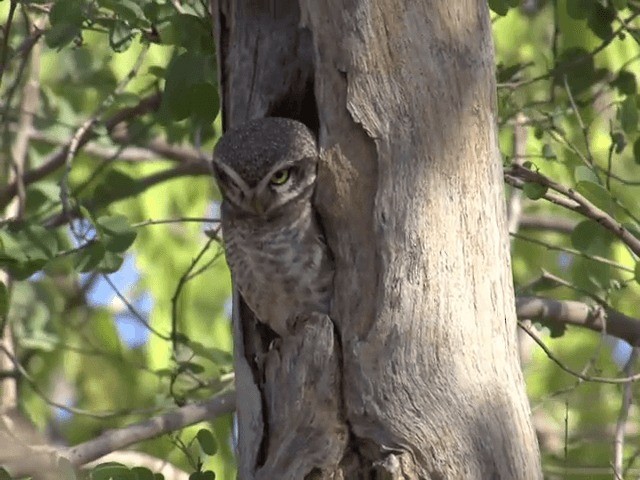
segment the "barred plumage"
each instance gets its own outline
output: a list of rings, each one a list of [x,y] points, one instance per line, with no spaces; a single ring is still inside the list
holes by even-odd
[[[235,286],[258,319],[282,336],[287,334],[288,325],[298,317],[313,312],[328,314],[332,287],[334,266],[312,203],[316,177],[317,149],[312,133],[302,124],[291,119],[267,118],[250,122],[225,134],[214,151],[214,171],[223,196],[222,213],[222,226],[227,259]]]

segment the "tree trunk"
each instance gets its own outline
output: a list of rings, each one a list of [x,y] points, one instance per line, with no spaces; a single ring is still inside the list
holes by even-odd
[[[335,290],[330,322],[319,318],[299,326],[292,337],[271,342],[241,303],[236,305],[235,328],[239,433],[239,470],[241,479],[343,478],[348,479],[541,479],[539,457],[517,355],[514,307],[500,161],[496,142],[494,65],[489,16],[485,0],[459,0],[454,2],[401,0],[211,0],[218,44],[224,128],[262,116],[286,116],[303,121],[318,134],[321,162],[316,200],[336,264]]]

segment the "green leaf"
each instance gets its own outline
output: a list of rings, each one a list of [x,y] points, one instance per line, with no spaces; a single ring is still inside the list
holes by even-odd
[[[109,33],[109,43],[112,49],[116,52],[123,52],[127,50],[132,43],[133,35],[131,27],[125,22],[120,20],[116,20],[111,27]]]
[[[93,193],[92,204],[97,207],[111,204],[114,200],[119,200],[136,195],[145,189],[141,183],[128,174],[119,170],[114,169],[108,171],[100,180]]]
[[[108,462],[96,466],[91,472],[91,480],[136,480],[134,475],[129,468],[124,465],[114,462]]]
[[[187,361],[183,361],[178,363],[179,369],[180,372],[188,371],[195,374],[199,374],[204,372],[205,370],[203,366],[196,363]]]
[[[615,238],[612,233],[608,231],[596,222],[592,220],[584,220],[577,225],[571,234],[571,242],[573,247],[581,252],[590,253],[605,253],[604,250]]]
[[[143,9],[138,4],[138,3],[131,0],[100,0],[99,3],[101,6],[110,10],[117,14],[120,19],[124,20],[132,25],[138,25],[144,18]]]
[[[146,468],[142,467],[134,467],[130,469],[132,470],[131,471],[135,476],[135,480],[154,480],[154,475],[152,471]]]
[[[192,53],[202,53],[213,54],[211,33],[209,24],[202,18],[190,14],[178,13],[174,13],[167,24],[163,25],[159,30],[160,39],[163,44],[181,47]]]
[[[552,148],[549,144],[544,144],[542,150],[542,156],[545,158],[549,159],[556,158],[556,155]]]
[[[0,230],[0,262],[4,263],[8,261],[19,262],[26,262],[28,259],[20,243],[20,241],[17,237],[11,230],[7,229],[8,230]]]
[[[528,198],[532,200],[536,200],[542,198],[546,193],[549,187],[533,182],[528,182],[523,185],[523,191]]]
[[[230,365],[233,360],[232,355],[228,352],[212,347],[207,347],[201,343],[193,340],[188,340],[187,343],[188,347],[192,350],[194,354],[210,361],[218,365]]]
[[[587,25],[596,36],[605,41],[611,38],[613,34],[612,22],[616,19],[616,13],[614,9],[608,7],[604,7],[597,2],[595,2],[588,18]]]
[[[634,272],[634,276],[637,283],[640,283],[640,261],[638,261],[635,266]]]
[[[489,7],[492,11],[501,16],[505,16],[508,12],[509,8],[509,3],[505,0],[488,0]]]
[[[622,10],[626,8],[627,8],[627,0],[612,0],[613,7],[617,10]]]
[[[25,207],[26,215],[31,218],[40,216],[51,212],[52,208],[59,202],[60,194],[60,188],[57,183],[50,181],[41,181],[31,185],[26,189]]]
[[[218,96],[217,89],[213,84],[206,82],[191,86],[185,94],[184,99],[185,103],[189,106],[190,112],[190,118],[198,125],[204,125],[212,123],[218,115],[220,105]]]
[[[51,27],[45,33],[45,41],[50,48],[55,48],[60,49],[75,39],[80,36],[82,23],[84,20],[84,14],[82,8],[82,3],[78,0],[60,0],[54,2],[49,14],[49,20]]]
[[[625,100],[621,104],[618,111],[618,117],[625,133],[632,134],[636,132],[638,123],[638,111],[636,105],[636,101],[635,96],[627,96]]]
[[[9,474],[4,468],[0,467],[0,480],[11,480],[11,476]]]
[[[137,236],[137,232],[132,228],[125,216],[121,215],[115,215],[111,216],[105,216],[99,217],[96,221],[96,227],[100,235],[101,242],[107,251],[118,253],[126,251],[132,244]]]
[[[586,166],[582,165],[575,168],[574,173],[574,179],[576,183],[583,181],[589,181],[595,183],[599,183],[599,179],[593,170]]]
[[[143,6],[143,10],[144,14],[153,24],[157,25],[164,22],[168,20],[175,15],[175,10],[170,3],[161,4],[153,2],[152,3],[148,3]]]
[[[76,270],[83,273],[94,270],[103,259],[106,253],[105,247],[99,242],[93,242],[75,253],[74,263]]]
[[[173,59],[167,67],[165,89],[162,101],[162,109],[168,113],[173,120],[182,120],[192,116],[198,117],[203,114],[207,116],[206,111],[212,112],[215,108],[216,113],[218,100],[212,96],[209,87],[203,85],[210,84],[215,77],[214,56],[199,53],[187,52]],[[213,113],[209,113],[209,117],[213,116]]]
[[[0,317],[5,319],[8,312],[9,306],[9,294],[7,286],[0,280]]]
[[[122,265],[124,261],[124,257],[120,254],[109,251],[107,251],[97,267],[97,270],[103,273],[112,273],[118,271]]]
[[[204,429],[200,429],[197,433],[197,439],[203,452],[208,455],[211,456],[215,455],[217,451],[217,443],[214,436],[210,430]]]
[[[614,204],[610,192],[600,185],[596,183],[588,181],[581,181],[576,184],[576,190],[597,207],[606,212],[611,212]]]
[[[611,85],[618,89],[621,94],[628,95],[635,95],[637,92],[637,84],[635,75],[631,72],[626,70],[620,70],[615,80],[611,82]]]
[[[582,19],[586,19],[590,15],[593,8],[594,4],[593,0],[566,0],[566,7],[568,15],[572,18],[577,20]]]
[[[620,154],[626,147],[627,143],[626,138],[623,133],[614,131],[613,130],[610,134],[612,144],[614,148],[615,153]]]

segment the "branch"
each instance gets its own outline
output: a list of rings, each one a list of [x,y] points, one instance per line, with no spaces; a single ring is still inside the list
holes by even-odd
[[[521,230],[531,230],[550,231],[558,233],[571,234],[577,223],[574,221],[566,218],[545,216],[541,215],[531,215],[523,214],[521,217],[519,226]]]
[[[558,300],[540,297],[521,296],[516,298],[516,312],[519,319],[532,319],[541,318],[548,321],[565,325],[571,325],[586,328],[599,333],[606,332],[608,334],[624,340],[633,346],[640,345],[640,320],[627,316],[620,312],[609,308],[595,308],[581,302],[569,300]]]
[[[560,184],[537,172],[532,171],[517,164],[512,164],[512,170],[506,174],[522,178],[526,181],[533,182],[543,185],[567,197],[577,204],[571,209],[597,222],[602,226],[610,231],[621,240],[640,258],[640,240],[630,233],[626,228],[607,213],[597,207],[579,193],[573,189]]]
[[[174,178],[186,176],[191,176],[210,175],[210,167],[209,163],[205,161],[199,162],[191,162],[182,164],[170,169],[165,170],[139,179],[138,182],[145,190],[155,185]],[[46,228],[54,228],[63,225],[68,221],[80,217],[80,212],[76,209],[66,214],[58,214],[42,222]],[[114,194],[111,198],[111,203],[128,197],[129,193],[124,192],[120,195]],[[85,205],[90,208],[92,205]]]
[[[113,451],[125,448],[140,441],[146,440],[207,420],[212,420],[217,417],[233,412],[235,408],[235,391],[229,391],[202,402],[188,405],[139,423],[118,429],[108,431],[93,439],[62,451],[60,455],[66,458],[75,466],[80,466],[97,459]]]
[[[147,97],[143,98],[137,105],[125,108],[117,112],[103,123],[109,133],[120,123],[152,111],[156,111],[160,104],[161,95],[158,93]],[[25,186],[29,185],[43,178],[64,166],[69,147],[68,144],[45,159],[42,165],[29,171],[25,172],[23,179]],[[10,183],[5,187],[0,190],[0,207],[4,207],[17,193],[17,185],[15,181]],[[81,148],[93,137],[93,130],[89,129],[82,134],[77,140],[77,147]]]

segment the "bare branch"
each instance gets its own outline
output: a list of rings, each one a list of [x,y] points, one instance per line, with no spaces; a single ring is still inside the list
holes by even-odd
[[[564,195],[577,204],[572,209],[597,222],[605,228],[609,230],[631,249],[638,256],[640,256],[640,240],[630,233],[626,228],[607,213],[600,209],[579,193],[573,189],[560,184],[545,176],[537,172],[532,171],[514,163],[511,171],[506,174],[522,178],[526,181],[534,182],[546,186],[550,189]]]
[[[519,319],[531,319],[542,318],[547,321],[586,328],[599,333],[606,331],[606,333],[626,341],[631,345],[640,345],[640,320],[630,317],[610,308],[595,308],[581,302],[569,300],[559,300],[541,297],[525,296],[518,296],[516,300],[516,311]]]
[[[171,179],[186,176],[193,176],[210,175],[210,166],[208,162],[204,161],[198,163],[192,162],[181,164],[173,168],[164,170],[160,172],[139,179],[138,183],[146,189],[155,185]],[[72,210],[67,217],[63,214],[55,215],[43,222],[44,226],[48,228],[54,228],[62,225],[71,219],[78,218],[79,214],[79,210]],[[110,200],[114,202],[126,197],[126,193],[121,196],[115,195]]]
[[[521,230],[528,230],[549,231],[566,234],[571,234],[577,223],[577,222],[567,218],[557,217],[552,217],[544,215],[533,215],[523,214],[521,217],[519,226]]]
[[[73,465],[80,466],[116,450],[122,449],[141,441],[157,437],[163,434],[174,431],[199,422],[213,419],[232,412],[235,408],[235,391],[229,391],[202,402],[184,406],[177,409],[142,422],[115,430],[108,431],[93,439],[62,451],[60,455],[70,460]]]
[[[511,233],[511,237],[542,246],[551,251],[558,251],[581,257],[619,269],[630,273],[634,273],[634,269],[604,257],[589,254],[575,249],[553,245],[547,242],[515,233]]]

